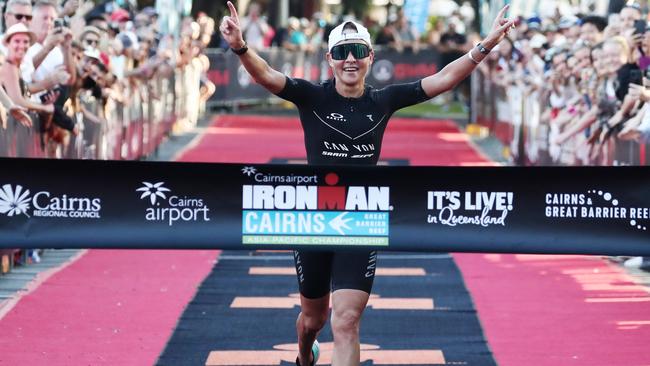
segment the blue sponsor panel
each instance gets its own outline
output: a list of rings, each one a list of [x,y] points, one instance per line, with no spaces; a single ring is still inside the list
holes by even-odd
[[[242,235],[242,244],[247,245],[263,245],[318,246],[354,246],[362,247],[366,246],[381,247],[389,247],[389,238],[385,237],[339,236],[307,236],[285,235]]]
[[[389,212],[358,212],[336,211],[274,211],[244,210],[242,218],[242,235],[289,235],[312,236],[362,236],[367,237],[380,236],[387,237],[389,233]]]

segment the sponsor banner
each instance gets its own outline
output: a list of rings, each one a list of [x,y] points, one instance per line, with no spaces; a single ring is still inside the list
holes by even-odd
[[[401,53],[391,49],[375,47],[375,59],[365,82],[378,89],[391,84],[415,81],[436,73],[439,69],[440,61],[439,53],[433,48],[422,49],[415,54],[411,51],[407,50]],[[238,57],[231,52],[224,52],[220,50],[208,50],[207,55],[210,60],[210,69],[207,77],[217,86],[215,94],[210,99],[210,103],[220,104],[256,100],[265,100],[272,96],[269,92],[255,83],[242,65]],[[326,61],[324,49],[314,53],[294,52],[276,48],[258,52],[273,68],[291,77],[304,79],[317,83],[331,78],[332,72]]]
[[[0,248],[149,248],[292,249],[296,248],[329,249],[382,249],[386,250],[627,255],[650,255],[650,170],[646,167],[532,168],[478,168],[396,167],[212,164],[0,159]]]

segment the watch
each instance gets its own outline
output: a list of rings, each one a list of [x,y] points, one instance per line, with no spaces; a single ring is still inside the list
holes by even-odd
[[[485,47],[480,43],[478,43],[477,46],[476,46],[480,53],[484,54],[485,55],[489,54],[491,50]]]
[[[244,43],[242,47],[238,49],[235,49],[231,47],[232,52],[236,54],[237,55],[241,55],[245,54],[248,50],[247,42],[245,40]]]

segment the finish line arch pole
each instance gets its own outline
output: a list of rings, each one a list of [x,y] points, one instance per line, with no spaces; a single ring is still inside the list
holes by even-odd
[[[650,167],[523,168],[375,167],[347,166],[327,167],[296,165],[166,163],[146,162],[33,160],[0,158],[0,248],[86,248],[187,249],[209,248],[234,250],[311,248],[344,250],[367,249],[402,251],[629,255],[650,255]]]

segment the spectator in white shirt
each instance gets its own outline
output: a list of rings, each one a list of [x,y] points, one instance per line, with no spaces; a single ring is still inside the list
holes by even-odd
[[[23,74],[23,79],[28,82],[37,82],[46,80],[55,74],[60,76],[57,79],[59,84],[69,85],[73,82],[74,74],[74,65],[71,48],[72,34],[68,28],[62,25],[55,27],[54,24],[57,17],[57,10],[53,3],[45,1],[39,1],[34,5],[33,12],[33,17],[30,29],[36,36],[36,41],[30,48],[27,53],[26,58],[32,60],[34,70],[32,75],[27,74]],[[61,73],[63,70],[67,75]]]

